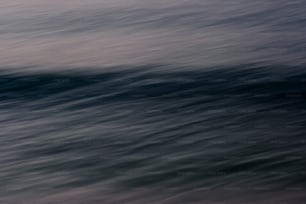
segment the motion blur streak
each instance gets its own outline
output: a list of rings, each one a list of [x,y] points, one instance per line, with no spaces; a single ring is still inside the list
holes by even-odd
[[[258,62],[272,64],[300,65],[305,64],[306,38],[306,17],[305,10],[306,4],[304,0],[268,0],[235,0],[229,1],[221,0],[207,1],[191,0],[187,1],[179,0],[154,1],[144,0],[101,0],[78,1],[24,0],[2,0],[0,7],[0,62],[2,66],[9,66],[20,67],[37,65],[41,67],[66,67],[120,65],[135,65],[156,63],[198,65],[204,66],[217,65],[232,65]]]
[[[305,104],[306,94],[306,2],[302,0],[261,0],[203,1],[189,0],[111,0],[66,1],[52,0],[1,0],[0,8],[0,204],[48,204],[55,203],[64,204],[165,203],[221,203],[238,204],[242,203],[297,204],[306,202],[306,108]]]

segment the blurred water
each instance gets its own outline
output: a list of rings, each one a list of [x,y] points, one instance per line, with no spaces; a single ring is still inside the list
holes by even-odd
[[[61,1],[17,0],[13,1],[3,0],[0,7],[0,61],[2,66],[16,67],[35,66],[48,68],[69,67],[120,65],[133,65],[158,63],[165,64],[176,64],[197,65],[208,67],[212,65],[230,65],[255,63],[297,65],[305,64],[305,47],[306,43],[305,32],[305,10],[306,2],[302,0],[287,1],[283,0],[258,1],[242,0],[226,1],[222,0],[210,1],[202,0],[180,1],[168,0],[164,1],[132,0],[96,1],[98,0],[80,1],[76,0],[67,2]]]
[[[2,0],[0,7],[0,189],[0,203],[150,203],[305,203],[306,165],[306,148],[305,127],[306,123],[305,20],[305,1],[256,1],[244,0],[188,1],[104,0],[74,1]]]
[[[305,189],[305,150],[306,146],[305,129],[305,113],[306,73],[278,73],[273,70],[278,67],[251,67],[244,66],[202,71],[163,71],[162,67],[152,66],[133,68],[115,68],[97,72],[40,72],[20,73],[4,71],[0,74],[1,88],[1,175],[2,195],[14,197],[19,194],[31,194],[63,192],[82,187],[86,189],[96,185],[95,190],[121,191],[125,192],[152,189],[158,189],[162,192],[168,191],[171,196],[198,189],[216,189],[246,191],[262,190],[275,193],[285,190],[287,196]],[[101,193],[94,193],[97,197]]]

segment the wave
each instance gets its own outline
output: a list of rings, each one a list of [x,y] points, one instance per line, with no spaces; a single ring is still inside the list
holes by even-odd
[[[117,99],[124,100],[128,99],[157,98],[171,99],[189,97],[197,97],[231,95],[235,96],[243,95],[251,97],[260,97],[260,94],[267,97],[303,97],[305,93],[305,89],[306,73],[302,71],[284,72],[275,67],[269,70],[264,67],[254,67],[242,69],[243,65],[240,67],[222,68],[210,70],[198,70],[198,69],[174,71],[163,71],[152,66],[125,69],[115,68],[103,69],[99,71],[67,71],[45,72],[11,72],[8,70],[2,70],[0,74],[0,81],[2,85],[0,88],[2,100],[9,99],[16,99],[20,98],[25,100],[40,99],[50,96],[59,96],[67,94],[71,100],[95,96],[103,97],[106,99]]]

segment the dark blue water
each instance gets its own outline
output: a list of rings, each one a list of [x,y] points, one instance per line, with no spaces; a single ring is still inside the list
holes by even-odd
[[[0,4],[0,204],[116,204],[172,204],[198,203],[239,204],[291,204],[306,203],[306,17],[306,0],[230,0],[188,0],[100,0],[74,1],[2,0]]]
[[[227,195],[246,196],[246,202],[254,201],[257,196],[249,196],[259,191],[270,199],[278,199],[280,191],[283,200],[301,197],[306,185],[306,153],[305,125],[306,121],[306,73],[299,67],[285,67],[296,71],[280,72],[280,66],[266,67],[251,65],[204,70],[164,71],[162,66],[153,65],[144,67],[130,68],[113,68],[102,71],[22,72],[0,71],[1,148],[1,196],[31,195],[29,202],[49,195],[80,190],[86,194],[75,193],[87,202],[98,203],[111,203],[121,196],[124,202],[138,203],[150,198],[160,198],[159,202],[179,202],[179,200],[198,199],[194,202],[207,202],[211,199],[220,199],[219,194],[224,195],[223,202]],[[167,201],[167,197],[184,195],[188,194],[176,201]],[[56,196],[49,201],[39,200],[36,203],[53,202],[61,196]],[[215,192],[202,197],[203,193],[196,193],[193,191]],[[124,194],[136,194],[131,199]],[[68,196],[71,203],[79,203]],[[233,198],[227,202],[239,202]]]

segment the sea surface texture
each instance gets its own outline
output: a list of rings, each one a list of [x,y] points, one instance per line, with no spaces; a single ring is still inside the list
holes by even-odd
[[[306,204],[306,1],[302,0],[231,0],[188,0],[104,0],[72,1],[46,0],[2,0],[0,4],[0,204],[198,204]]]

